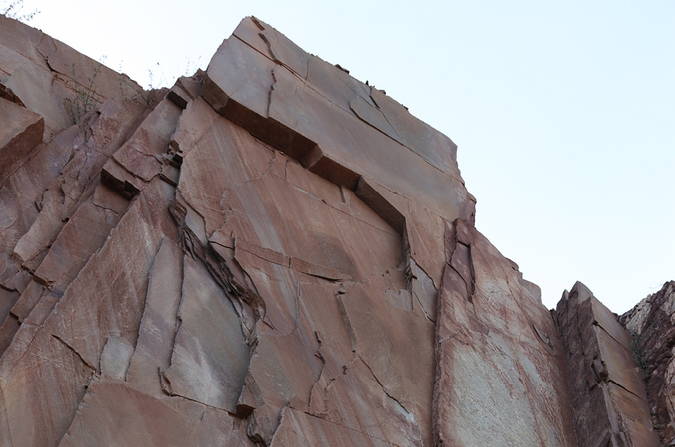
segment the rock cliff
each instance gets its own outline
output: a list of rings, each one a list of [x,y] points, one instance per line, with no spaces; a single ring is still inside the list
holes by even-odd
[[[658,292],[647,297],[635,306],[632,310],[621,316],[620,320],[632,335],[632,348],[637,359],[644,380],[649,401],[651,418],[663,444],[669,446],[675,445],[675,285],[675,281],[671,281],[664,284]]]
[[[673,283],[618,320],[582,284],[576,284],[552,313],[541,304],[540,291],[474,227],[475,198],[466,190],[457,165],[455,144],[377,88],[353,79],[346,70],[305,52],[275,29],[255,18],[245,18],[212,58],[206,71],[178,79],[172,88],[145,92],[136,83],[30,27],[0,15],[0,411],[0,446],[184,445],[479,446],[656,446],[673,437]]]

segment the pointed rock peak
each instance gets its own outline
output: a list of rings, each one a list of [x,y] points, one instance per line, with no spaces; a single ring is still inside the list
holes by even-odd
[[[576,281],[569,293],[569,297],[577,296],[580,301],[584,301],[594,296],[592,292],[586,285],[579,281]]]

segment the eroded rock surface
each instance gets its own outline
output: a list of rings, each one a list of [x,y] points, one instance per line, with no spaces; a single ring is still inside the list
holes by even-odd
[[[620,319],[633,338],[633,349],[645,381],[650,410],[653,423],[663,444],[668,446],[675,445],[675,281],[671,281],[664,284],[661,290],[645,298],[628,312],[622,315]]]
[[[660,446],[659,442],[650,420],[646,392],[633,356],[630,336],[617,319],[592,293],[584,284],[577,282],[569,292],[565,291],[557,307],[555,314],[567,352],[567,366],[576,430],[580,445],[625,446]]]
[[[447,226],[445,235],[447,259],[437,305],[436,338],[436,372],[434,396],[435,445],[466,446],[490,445],[498,440],[498,446],[577,446],[564,370],[564,347],[550,313],[541,305],[539,288],[523,279],[514,263],[500,254],[474,227],[460,219]]]
[[[178,445],[483,446],[604,446],[589,443],[578,410],[599,391],[627,400],[645,395],[642,382],[626,365],[632,356],[618,356],[619,370],[584,383],[596,357],[611,363],[619,351],[605,351],[604,332],[626,349],[629,337],[616,320],[580,319],[581,300],[570,298],[554,319],[541,303],[539,290],[474,227],[475,199],[466,190],[457,165],[455,144],[375,87],[357,81],[343,69],[308,54],[269,25],[247,17],[217,51],[206,70],[177,80],[172,88],[144,93],[135,83],[36,30],[0,16],[0,338],[0,446]],[[605,331],[594,334],[591,354],[572,349],[577,328],[587,330],[598,320]],[[653,436],[647,410],[636,405],[631,417]]]

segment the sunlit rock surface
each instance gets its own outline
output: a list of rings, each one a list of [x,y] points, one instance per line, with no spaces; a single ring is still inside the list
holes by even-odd
[[[541,303],[539,290],[474,227],[475,198],[466,190],[457,165],[455,143],[415,117],[383,91],[352,78],[346,70],[308,54],[269,25],[247,17],[217,51],[206,70],[177,80],[172,88],[145,92],[136,83],[28,26],[0,16],[0,446],[181,446],[244,445],[293,446],[658,446],[646,398],[657,404],[656,427],[668,436],[672,421],[672,363],[661,364],[669,344],[650,345],[653,334],[672,334],[672,294],[650,301],[671,319],[634,312],[623,319],[659,378],[644,387],[626,330],[583,286],[576,285],[552,315]]]

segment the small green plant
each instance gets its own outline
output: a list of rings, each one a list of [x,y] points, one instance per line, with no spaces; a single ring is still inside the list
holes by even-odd
[[[185,68],[182,75],[188,77],[193,75],[201,65],[201,63],[202,57],[200,56],[195,59],[187,58]]]
[[[39,12],[37,9],[26,11],[24,5],[24,0],[12,0],[8,2],[6,1],[0,2],[0,14],[1,14],[7,17],[27,23],[31,21]]]
[[[75,88],[75,96],[64,99],[64,107],[70,118],[73,124],[79,123],[86,114],[93,110],[98,103],[96,99],[95,83],[98,76],[102,69],[103,64],[99,62],[95,67],[93,73],[88,79],[86,85],[77,84]],[[75,78],[76,70],[75,64],[72,65],[73,78]],[[101,58],[105,62],[105,56]]]
[[[157,75],[159,72],[161,76],[160,62],[157,62],[147,69],[148,73],[147,83],[144,90],[137,95],[133,99],[145,104],[147,107],[151,107],[158,99],[157,92],[162,88],[163,80],[163,75],[159,79]]]
[[[148,68],[148,82],[145,90],[154,90],[160,88],[164,83],[164,79],[161,72],[160,68],[160,62],[156,62],[151,68]],[[158,77],[158,73],[161,75]]]
[[[635,361],[640,370],[642,375],[646,377],[648,372],[647,371],[647,364],[641,349],[640,350],[639,336],[631,336],[631,348],[633,355]]]

